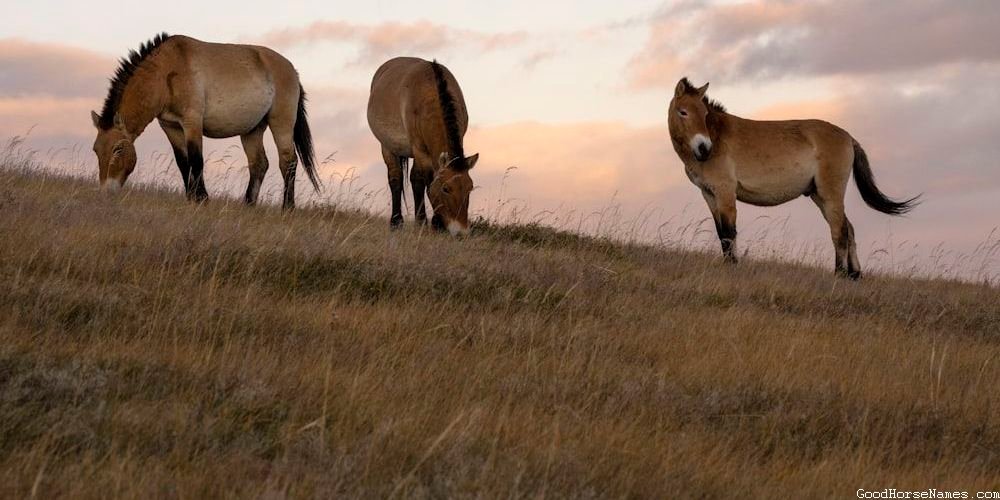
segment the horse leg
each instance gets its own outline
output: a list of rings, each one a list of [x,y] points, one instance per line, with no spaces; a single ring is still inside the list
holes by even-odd
[[[390,218],[390,227],[394,229],[402,226],[404,220],[402,212],[401,203],[404,182],[403,173],[403,163],[405,159],[394,154],[384,146],[382,146],[382,154],[388,170],[388,181],[391,195],[392,211]]]
[[[723,255],[726,261],[734,264],[738,262],[736,251],[736,239],[737,235],[736,224],[736,196],[735,191],[720,189],[718,192],[702,189],[703,196],[713,216]]]
[[[261,186],[269,166],[269,163],[263,143],[263,135],[267,125],[263,123],[252,131],[242,136],[241,141],[248,160],[249,181],[245,197],[245,203],[252,206],[257,203]]]
[[[188,179],[186,186],[188,198],[195,201],[200,202],[207,200],[208,196],[204,181],[204,162],[202,146],[203,140],[201,122],[200,118],[188,122],[183,125],[183,129],[185,142],[186,156],[189,168]]]
[[[414,203],[415,218],[418,225],[422,226],[427,224],[427,218],[425,200],[425,196],[426,190],[432,180],[433,170],[421,167],[426,164],[414,162],[410,177]]]
[[[278,150],[279,162],[279,166],[284,182],[283,209],[290,210],[294,208],[295,204],[295,179],[298,160],[294,144],[292,128],[277,130],[272,124],[272,132]]]
[[[810,197],[820,209],[829,226],[835,251],[835,272],[839,275],[854,278],[860,277],[860,269],[851,269],[850,260],[851,248],[853,237],[853,229],[844,212],[843,198],[827,199],[817,193]]]
[[[188,160],[186,153],[186,143],[183,129],[178,125],[160,120],[159,123],[166,136],[171,145],[175,159],[176,166],[180,172],[185,189],[187,193],[189,170]]]
[[[857,253],[855,234],[853,226],[847,219],[845,215],[845,220],[848,231],[849,242],[848,247],[848,277],[855,280],[859,280],[862,276],[860,264]]]

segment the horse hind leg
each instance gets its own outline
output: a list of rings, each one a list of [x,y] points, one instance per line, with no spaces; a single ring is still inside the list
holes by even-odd
[[[295,179],[298,160],[294,144],[292,128],[288,127],[279,131],[272,126],[272,132],[278,152],[279,162],[279,167],[281,171],[284,183],[283,198],[283,208],[287,210],[293,209],[295,205]]]
[[[256,205],[258,200],[261,186],[267,171],[269,167],[269,163],[263,143],[263,135],[267,125],[263,123],[249,133],[241,136],[241,141],[248,160],[249,180],[244,200],[247,205],[251,206]]]
[[[845,220],[847,228],[849,240],[848,249],[848,277],[852,279],[857,280],[861,278],[862,274],[856,246],[855,234],[853,226],[845,217]]]
[[[818,194],[814,194],[810,197],[819,208],[829,226],[835,252],[835,271],[838,275],[855,278],[860,276],[860,270],[851,267],[851,249],[853,245],[853,229],[844,212],[843,200],[835,201],[827,200]]]
[[[404,219],[402,212],[402,200],[404,185],[404,166],[405,158],[397,156],[384,146],[382,146],[382,154],[388,170],[388,181],[391,195],[392,211],[390,218],[390,227],[394,229],[402,226]]]

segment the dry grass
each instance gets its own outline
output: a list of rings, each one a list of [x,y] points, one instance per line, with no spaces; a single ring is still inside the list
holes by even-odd
[[[838,280],[826,269],[760,261],[725,267],[714,255],[591,239],[534,227],[481,225],[473,238],[461,242],[412,228],[390,235],[385,220],[360,213],[314,209],[285,214],[274,208],[247,209],[223,200],[196,207],[174,193],[136,189],[116,198],[104,197],[88,182],[29,173],[10,165],[0,172],[0,497],[400,496],[405,497],[609,497],[852,496],[857,488],[1000,489],[1000,290],[950,281],[870,277],[859,284]]]

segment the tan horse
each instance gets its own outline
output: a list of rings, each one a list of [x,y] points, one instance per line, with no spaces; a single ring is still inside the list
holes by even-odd
[[[102,186],[114,189],[123,186],[136,164],[135,140],[153,120],[157,120],[170,141],[189,199],[200,201],[208,198],[203,177],[204,163],[202,149],[203,136],[218,138],[240,136],[248,161],[250,179],[245,198],[247,204],[256,204],[268,164],[262,138],[269,126],[277,147],[284,184],[284,208],[294,207],[294,183],[298,155],[314,188],[318,190],[311,136],[306,118],[305,95],[295,69],[289,61],[270,49],[256,46],[208,43],[184,36],[169,36],[165,33],[157,36],[122,59],[113,79],[101,114],[90,113],[98,134],[93,148],[99,159],[99,178]]]
[[[463,138],[468,126],[468,115],[462,92],[456,79],[448,69],[438,63],[416,58],[403,57],[390,60],[383,64],[374,75],[368,107],[368,122],[373,133],[381,144],[383,157],[388,169],[388,178],[392,199],[391,228],[402,225],[401,198],[403,191],[404,171],[408,158],[414,158],[414,163],[410,177],[415,205],[415,217],[419,224],[426,224],[424,201],[425,190],[434,212],[431,225],[437,229],[447,229],[453,236],[465,235],[469,233],[468,206],[473,183],[468,171],[477,163],[479,155],[464,156]]]
[[[719,104],[707,98],[708,83],[697,89],[684,78],[678,83],[669,106],[669,129],[674,149],[682,160],[689,179],[700,188],[714,219],[724,255],[729,262],[736,262],[736,201],[762,206],[776,206],[801,196],[808,196],[816,203],[829,225],[836,253],[836,272],[854,279],[862,277],[853,229],[844,212],[844,195],[853,169],[855,181],[863,199],[871,208],[890,215],[903,215],[913,208],[918,197],[902,201],[894,201],[886,197],[877,187],[865,153],[857,141],[841,128],[820,120],[753,121],[730,114]]]

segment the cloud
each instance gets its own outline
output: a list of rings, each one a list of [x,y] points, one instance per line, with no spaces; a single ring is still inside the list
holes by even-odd
[[[1000,4],[986,0],[957,4],[943,0],[921,0],[902,2],[872,2],[853,0],[809,2],[802,0],[771,2],[758,0],[744,3],[708,4],[660,12],[650,20],[650,34],[644,46],[628,65],[629,80],[634,88],[672,87],[680,75],[691,72],[711,78],[736,79],[763,79],[793,76],[862,75],[914,70],[954,63],[973,62],[1000,62],[1000,33],[995,28],[1000,22]]]
[[[38,97],[0,98],[0,137],[1,138],[24,134],[29,129],[34,128],[32,135],[39,136],[51,135],[83,137],[85,133],[89,134],[93,128],[89,119],[89,112],[94,102],[92,98],[66,98],[43,96]]]
[[[488,33],[454,28],[425,21],[419,21],[406,23],[388,22],[377,24],[358,24],[342,21],[318,21],[306,26],[273,31],[264,35],[261,43],[278,48],[286,48],[297,45],[330,42],[353,43],[361,46],[355,63],[385,59],[399,55],[414,54],[432,54],[447,49],[470,47],[482,52],[495,50],[521,44],[528,38],[526,32]]]
[[[0,97],[36,96],[83,97],[101,98],[106,88],[109,75],[114,67],[114,59],[99,53],[63,45],[31,42],[18,39],[0,39]]]

